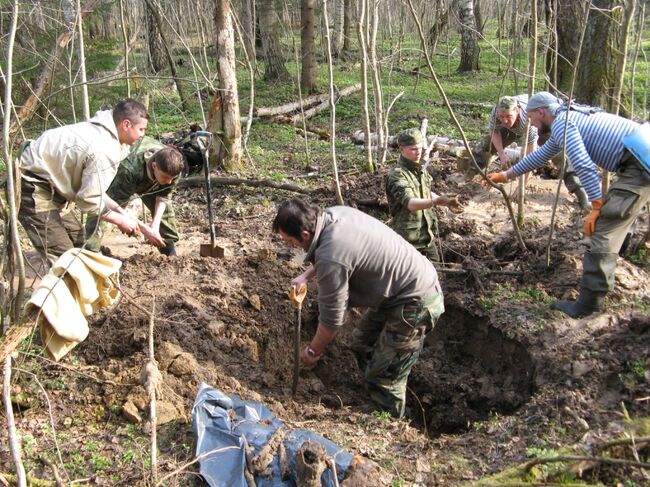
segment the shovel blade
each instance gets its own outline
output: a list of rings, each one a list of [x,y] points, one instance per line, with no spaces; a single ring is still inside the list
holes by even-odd
[[[200,257],[224,258],[225,254],[225,249],[219,245],[213,244],[200,244]]]

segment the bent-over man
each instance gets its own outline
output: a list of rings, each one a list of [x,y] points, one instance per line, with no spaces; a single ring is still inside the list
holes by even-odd
[[[174,189],[184,168],[183,155],[174,147],[165,145],[153,138],[145,136],[134,145],[129,155],[120,165],[116,175],[107,191],[107,195],[123,208],[136,195],[140,197],[145,207],[150,211],[152,218],[150,226],[138,221],[140,230],[150,244],[158,248],[161,254],[172,256],[176,255],[175,244],[179,239],[179,235],[171,200]],[[99,225],[97,217],[89,217],[86,224],[87,248],[94,251],[100,251],[103,228]]]
[[[301,361],[308,366],[315,364],[343,326],[346,309],[350,307],[366,307],[370,308],[355,328],[351,347],[367,382],[368,390],[373,400],[396,417],[404,416],[406,384],[411,369],[419,356],[425,337],[444,310],[443,298],[436,271],[432,264],[411,245],[383,223],[355,209],[338,206],[324,210],[298,199],[293,199],[281,204],[273,223],[273,230],[290,246],[302,248],[307,252],[306,261],[312,264],[306,271],[291,282],[299,292],[310,279],[316,278],[318,282],[319,323],[314,337],[301,353]]]
[[[148,122],[148,114],[143,104],[131,99],[126,99],[116,105],[112,111],[100,111],[88,121],[47,130],[37,139],[29,143],[20,156],[19,166],[21,173],[21,200],[19,219],[35,248],[51,263],[70,248],[83,246],[84,240],[84,228],[70,207],[73,202],[79,210],[90,215],[98,215],[102,220],[115,224],[126,234],[132,234],[138,231],[137,222],[131,218],[112,200],[105,193],[117,170],[119,163],[127,153],[128,147],[144,135]]]
[[[494,182],[503,183],[540,166],[566,148],[566,154],[581,182],[593,207],[584,222],[584,234],[591,237],[589,247],[583,258],[583,271],[578,301],[560,300],[553,303],[552,307],[572,317],[585,316],[601,310],[604,296],[613,289],[617,255],[633,222],[650,198],[650,172],[626,147],[630,138],[638,137],[643,139],[639,123],[591,107],[573,106],[569,108],[550,92],[540,92],[532,96],[528,104],[528,115],[532,123],[541,130],[550,129],[551,133],[549,140],[539,149],[526,157],[507,171],[492,173],[487,176]],[[616,172],[616,178],[604,198],[601,190],[598,166],[607,171]],[[650,161],[645,161],[646,166],[650,168]]]

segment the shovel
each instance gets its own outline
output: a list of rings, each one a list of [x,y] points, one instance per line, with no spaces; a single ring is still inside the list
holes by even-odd
[[[299,379],[300,365],[300,358],[301,344],[300,340],[301,326],[301,314],[302,304],[307,292],[307,285],[305,284],[299,294],[295,285],[291,286],[289,293],[289,297],[292,303],[297,309],[297,319],[294,337],[294,364],[292,388],[292,397],[295,396]]]
[[[225,249],[215,243],[216,237],[214,221],[212,209],[211,186],[208,150],[213,138],[213,133],[205,131],[198,131],[194,133],[198,137],[205,137],[208,141],[204,144],[198,143],[203,161],[204,174],[206,182],[206,192],[210,234],[210,244],[200,244],[200,257],[206,257],[223,258],[225,254]]]

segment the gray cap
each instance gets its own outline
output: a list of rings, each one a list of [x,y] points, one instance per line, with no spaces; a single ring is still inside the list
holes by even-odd
[[[553,113],[562,103],[562,101],[552,94],[546,91],[542,91],[535,94],[530,98],[527,104],[527,109],[528,111],[540,108],[549,108]]]
[[[402,146],[417,145],[422,144],[422,135],[420,130],[416,128],[412,128],[410,129],[406,129],[399,133],[397,140],[398,145]]]

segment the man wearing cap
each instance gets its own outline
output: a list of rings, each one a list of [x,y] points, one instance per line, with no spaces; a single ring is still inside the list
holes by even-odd
[[[494,183],[504,183],[538,167],[565,149],[568,160],[572,163],[592,205],[592,209],[584,222],[584,234],[591,237],[589,247],[583,258],[583,271],[580,293],[577,301],[561,300],[554,302],[552,306],[572,317],[585,316],[601,310],[605,294],[613,289],[616,258],[628,231],[637,216],[650,198],[650,172],[626,147],[632,147],[630,141],[642,139],[640,124],[592,107],[574,106],[568,107],[550,92],[539,92],[529,99],[528,114],[533,125],[541,130],[550,130],[551,134],[548,141],[538,150],[527,156],[507,171],[487,174]],[[604,198],[601,192],[598,168],[616,173],[617,177]]]
[[[440,261],[436,245],[435,237],[436,229],[436,217],[432,209],[433,206],[445,206],[456,212],[461,210],[459,202],[455,197],[440,196],[431,191],[432,179],[427,170],[423,168],[421,157],[422,153],[422,136],[420,130],[413,128],[402,131],[397,137],[400,154],[398,164],[388,173],[386,181],[386,191],[391,217],[390,226],[419,251],[432,261]]]
[[[318,283],[318,327],[311,341],[301,354],[301,362],[308,367],[314,365],[345,323],[346,309],[353,307],[370,308],[353,330],[351,348],[367,383],[369,396],[385,410],[398,418],[405,414],[406,386],[410,371],[418,358],[426,336],[444,310],[443,296],[434,266],[402,238],[380,221],[358,210],[349,207],[337,206],[321,210],[318,206],[293,198],[281,205],[271,227],[289,246],[301,248],[307,252],[305,261],[312,264],[307,270],[291,282],[299,292],[308,281],[315,278]]]
[[[543,145],[550,135],[547,131],[538,132],[537,128],[531,123],[525,138],[527,120],[528,94],[522,94],[514,96],[504,96],[500,98],[498,103],[491,112],[489,126],[490,132],[482,144],[474,150],[474,157],[481,168],[486,169],[489,161],[489,154],[498,154],[502,168],[506,168],[510,165],[504,148],[517,141],[523,146],[526,142],[526,153],[530,153],[538,148],[538,144]],[[586,211],[591,209],[587,196],[578,179],[573,168],[570,163],[566,167],[563,180],[569,192],[574,194],[581,208]]]
[[[489,122],[489,128],[490,132],[483,143],[483,149],[491,154],[497,154],[503,167],[508,167],[508,159],[504,148],[515,142],[519,141],[522,145],[526,144],[528,154],[536,149],[538,137],[537,129],[531,125],[526,134],[528,94],[521,94],[514,96],[504,96],[500,98],[497,104],[492,110]]]

